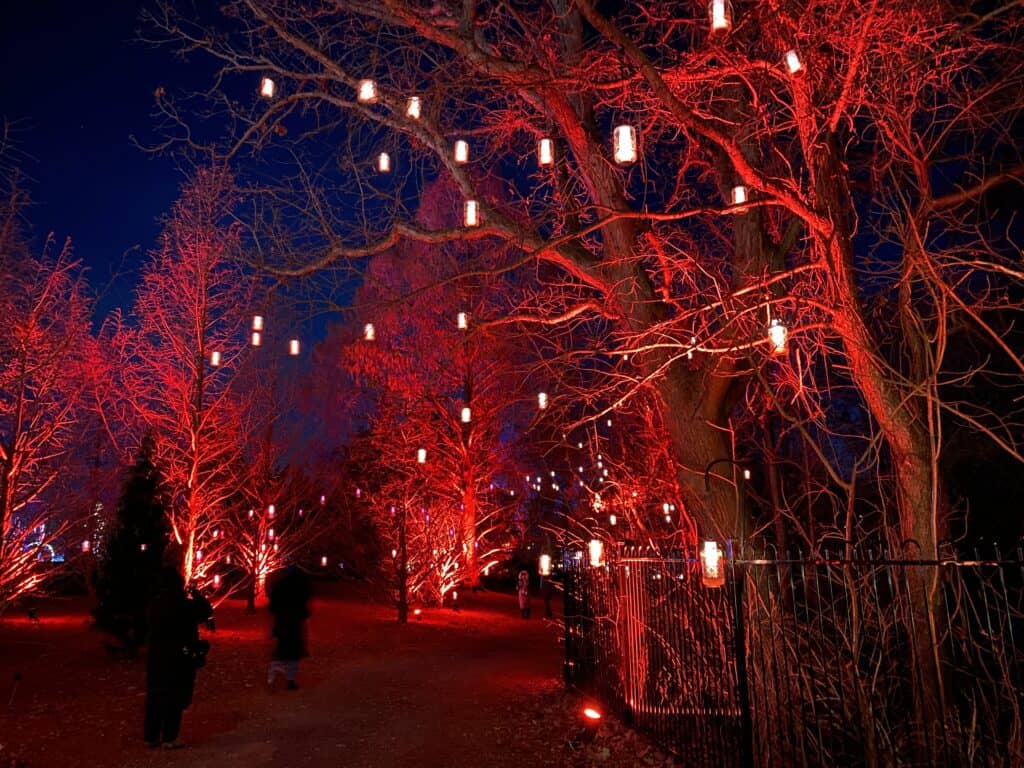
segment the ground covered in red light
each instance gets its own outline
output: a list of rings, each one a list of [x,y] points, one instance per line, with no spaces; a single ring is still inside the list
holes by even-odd
[[[605,721],[592,743],[581,740],[579,714],[585,703],[560,685],[562,650],[556,625],[539,619],[521,620],[512,595],[467,594],[462,611],[426,611],[423,620],[397,626],[393,610],[334,587],[322,587],[310,624],[310,658],[303,663],[298,692],[266,686],[266,663],[270,649],[269,624],[265,612],[248,617],[232,602],[219,607],[208,667],[199,671],[194,704],[186,713],[182,736],[189,746],[179,751],[150,751],[141,744],[144,662],[116,660],[104,648],[102,637],[89,629],[85,602],[54,602],[40,606],[38,623],[16,614],[0,618],[0,768],[35,768],[87,766],[167,767],[354,766],[376,768],[404,766],[638,766],[671,764],[615,722]]]

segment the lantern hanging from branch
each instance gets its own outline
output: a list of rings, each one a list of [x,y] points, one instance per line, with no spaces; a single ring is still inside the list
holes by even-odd
[[[540,138],[538,146],[538,162],[540,166],[550,166],[554,164],[554,143],[552,139],[548,138]]]
[[[263,98],[270,99],[274,99],[276,87],[274,80],[266,76],[262,78],[260,88],[260,94]]]
[[[589,549],[590,563],[591,567],[601,567],[604,563],[603,557],[604,549],[604,545],[602,541],[598,539],[592,539],[589,543]]]
[[[252,319],[252,330],[258,331],[262,331],[264,327],[264,320],[262,316],[258,315],[254,315]]]
[[[375,80],[370,79],[364,79],[359,81],[358,86],[358,101],[362,103],[372,104],[377,102],[377,92]]]
[[[369,341],[375,341],[375,329],[373,323],[366,323],[364,326],[364,340]]]
[[[470,407],[466,406],[461,409],[461,422],[467,424],[471,422],[471,411]]]
[[[427,452],[425,448],[419,448],[417,452],[417,462],[421,464],[425,464],[426,460]]]
[[[538,395],[538,407],[543,410],[547,408],[548,402],[548,395],[544,392],[539,392]]]
[[[252,346],[257,347],[261,346],[261,333],[258,331],[253,331],[251,335],[251,342]]]
[[[220,365],[221,359],[221,353],[218,351],[211,352],[210,361],[211,366],[216,367]]]
[[[480,223],[478,202],[475,200],[466,200],[464,204],[464,226],[469,227],[476,227]]]
[[[549,576],[551,571],[551,556],[543,553],[539,558],[539,573],[543,576]]]
[[[469,158],[469,147],[467,141],[459,139],[455,142],[454,149],[454,159],[456,163],[461,164],[467,163]]]
[[[270,504],[268,507],[268,516],[269,518],[273,518],[275,516],[276,512],[276,508],[274,504]]]
[[[620,125],[615,127],[613,137],[613,146],[615,162],[621,164],[628,164],[637,161],[637,145],[635,129],[630,125]]]
[[[769,339],[773,347],[773,354],[784,354],[786,350],[788,330],[784,324],[777,318],[773,318],[770,322],[768,329],[768,333]]]
[[[799,73],[803,70],[803,65],[798,53],[795,49],[791,49],[785,53],[785,63],[787,70],[791,75],[795,75]]]
[[[737,185],[732,188],[731,195],[731,201],[733,205],[738,205],[746,203],[748,199],[747,188],[742,185]]]
[[[377,168],[379,172],[384,173],[390,172],[391,168],[390,155],[386,152],[382,152],[378,155],[377,164]]]
[[[300,354],[300,341],[297,339],[291,339],[289,343],[289,355],[296,356]]]
[[[705,541],[700,555],[702,563],[702,580],[705,586],[712,587],[720,587],[724,585],[724,573],[722,567],[722,554],[718,547],[717,542],[713,541]]]
[[[327,556],[322,556],[320,560],[321,567],[326,567],[328,563],[328,559]]]
[[[617,525],[617,516],[614,514],[610,514],[609,517],[609,524],[613,526]]]
[[[709,14],[712,31],[723,32],[730,30],[732,26],[733,17],[731,3],[727,0],[712,0],[709,4]]]
[[[468,329],[468,317],[466,312],[459,312],[457,315],[457,325],[458,329],[463,330]]]
[[[81,546],[81,551],[84,553],[89,553],[91,549],[91,542],[87,539],[82,541]]]
[[[419,96],[410,96],[407,102],[406,115],[410,118],[416,120],[420,119],[421,115],[421,100]]]

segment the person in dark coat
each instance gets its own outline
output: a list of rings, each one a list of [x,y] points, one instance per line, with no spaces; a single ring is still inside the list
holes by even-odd
[[[146,671],[146,693],[144,727],[144,737],[148,746],[173,748],[182,746],[178,739],[183,712],[192,701],[196,670],[205,660],[205,654],[208,644],[199,638],[198,625],[212,617],[212,608],[209,602],[194,590],[186,592],[181,574],[174,567],[164,567],[158,579],[158,586],[149,610],[149,648]]]
[[[284,573],[272,583],[269,593],[269,609],[274,618],[273,635],[276,641],[273,657],[268,672],[268,685],[272,685],[278,672],[283,672],[286,676],[288,690],[296,690],[299,660],[306,656],[305,635],[305,621],[309,615],[309,602],[311,594],[309,579],[297,566],[292,565],[285,569]]]

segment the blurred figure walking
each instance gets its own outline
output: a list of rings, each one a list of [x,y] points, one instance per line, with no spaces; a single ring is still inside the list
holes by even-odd
[[[518,600],[522,618],[527,619],[530,617],[529,582],[529,573],[525,570],[521,570],[518,575],[518,584],[517,586]]]
[[[305,621],[309,615],[309,604],[311,589],[308,577],[295,565],[287,567],[282,575],[272,583],[269,593],[269,610],[274,617],[273,636],[276,640],[275,650],[268,671],[268,685],[272,685],[278,672],[286,675],[288,690],[296,690],[299,660],[306,656]]]

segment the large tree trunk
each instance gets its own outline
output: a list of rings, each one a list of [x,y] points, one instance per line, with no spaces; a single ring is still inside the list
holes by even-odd
[[[478,581],[479,575],[479,560],[477,546],[477,527],[478,507],[473,476],[472,468],[467,468],[463,480],[463,486],[461,520],[461,536],[465,567],[464,570],[468,581],[475,586]]]

